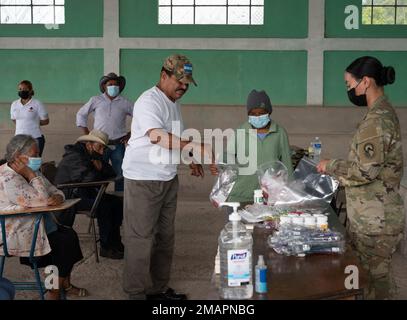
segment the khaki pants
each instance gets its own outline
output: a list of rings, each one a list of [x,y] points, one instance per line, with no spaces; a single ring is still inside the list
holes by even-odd
[[[130,298],[139,299],[145,298],[146,294],[158,293],[165,289],[169,281],[173,254],[175,235],[174,229],[178,187],[178,176],[169,181],[144,181],[125,179],[124,184],[124,215],[123,220],[125,252],[124,257],[125,261],[123,281],[124,291],[129,294]]]

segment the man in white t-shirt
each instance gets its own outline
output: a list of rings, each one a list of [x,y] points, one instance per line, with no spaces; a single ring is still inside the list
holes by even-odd
[[[16,125],[15,135],[22,134],[30,135],[37,140],[39,148],[39,155],[42,156],[45,144],[45,139],[39,126],[49,125],[49,119],[46,107],[38,100],[33,98],[34,94],[33,86],[31,82],[27,80],[22,80],[18,86],[18,94],[20,99],[14,101],[11,106],[10,113],[11,119]]]
[[[213,158],[212,150],[208,145],[182,140],[179,136],[183,129],[179,100],[188,89],[190,82],[196,84],[192,76],[192,65],[186,56],[179,55],[172,55],[165,60],[161,71],[159,83],[142,94],[135,103],[131,128],[131,136],[126,149],[122,167],[124,179],[124,217],[123,224],[124,230],[125,262],[123,286],[130,299],[186,300],[186,295],[177,293],[166,285],[169,283],[174,244],[174,225],[177,202],[178,183],[177,168],[180,159],[179,155],[181,150],[188,152],[198,150],[202,153]],[[203,177],[203,170],[201,165],[191,164],[191,175]]]

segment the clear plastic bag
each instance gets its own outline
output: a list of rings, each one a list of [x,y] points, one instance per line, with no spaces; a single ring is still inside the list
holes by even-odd
[[[288,179],[287,171],[284,172],[283,164],[279,162],[269,163],[263,166],[262,170],[258,170],[259,181],[263,190],[268,196],[268,205],[283,207],[310,208],[325,208],[329,206],[335,192],[339,186],[339,182],[330,176],[318,173],[316,167],[316,163],[306,157],[303,157],[294,172],[292,179]]]
[[[259,222],[279,216],[279,212],[278,214],[272,207],[261,204],[254,204],[250,205],[247,205],[244,209],[240,210],[239,211],[240,215],[244,221],[248,222],[249,223],[254,223]]]
[[[289,256],[302,256],[315,253],[319,254],[328,253],[341,254],[345,252],[345,237],[340,233],[329,230],[323,231],[316,229],[292,225],[287,225],[285,226],[280,226],[279,231],[268,237],[268,244],[275,252]]]
[[[307,157],[303,157],[298,164],[296,169],[293,174],[293,179],[298,183],[300,180],[301,184],[301,189],[308,195],[308,199],[313,201],[317,201],[323,204],[329,205],[332,200],[333,196],[339,185],[339,181],[332,177],[331,176],[318,173],[316,166],[317,164],[313,161]],[[316,207],[322,207],[320,205]]]
[[[286,167],[282,162],[278,161],[269,162],[262,165],[258,168],[257,172],[259,179],[259,183],[261,188],[263,192],[263,196],[267,199],[267,205],[274,205],[279,199],[280,194],[286,188],[288,181],[288,171]]]
[[[219,164],[218,166],[219,174],[209,196],[211,202],[217,209],[220,203],[226,202],[235,183],[238,175],[238,167],[233,165],[225,165]]]

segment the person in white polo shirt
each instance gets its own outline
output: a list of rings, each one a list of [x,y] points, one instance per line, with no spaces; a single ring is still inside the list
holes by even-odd
[[[178,192],[177,161],[167,161],[177,158],[181,150],[188,153],[197,151],[213,159],[211,146],[198,142],[183,141],[180,137],[183,127],[179,100],[186,92],[190,83],[196,84],[192,76],[192,65],[186,56],[178,55],[172,55],[166,59],[161,71],[159,83],[142,94],[135,103],[131,128],[131,137],[127,146],[123,162],[124,190],[124,217],[123,224],[125,252],[125,262],[123,282],[124,291],[128,294],[130,299],[175,300],[185,300],[187,295],[178,293],[167,286],[169,282],[175,235],[174,226]],[[203,175],[202,165],[196,164],[190,164],[191,174],[198,177]]]
[[[100,78],[99,87],[102,94],[91,97],[89,101],[77,112],[76,119],[76,125],[82,129],[85,135],[89,134],[88,123],[88,117],[92,112],[94,115],[94,129],[105,132],[109,137],[109,144],[105,151],[104,160],[108,162],[110,160],[113,168],[117,176],[122,176],[122,170],[121,168],[125,150],[125,146],[131,134],[126,131],[126,117],[133,115],[133,103],[120,94],[125,89],[126,81],[123,76],[118,76],[114,72]],[[115,181],[115,191],[123,191],[123,179]]]
[[[39,148],[39,155],[41,158],[45,145],[45,139],[40,127],[49,124],[49,119],[46,107],[38,100],[33,98],[34,94],[33,86],[31,82],[27,80],[23,80],[18,85],[18,95],[21,99],[16,100],[12,103],[10,113],[11,119],[16,125],[15,135],[22,134],[30,135],[37,140]]]

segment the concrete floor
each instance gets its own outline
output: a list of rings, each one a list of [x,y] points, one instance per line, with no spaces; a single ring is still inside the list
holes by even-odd
[[[210,205],[209,200],[188,198],[179,201],[176,222],[176,247],[173,261],[172,278],[170,286],[180,291],[187,293],[190,299],[207,299],[211,284],[211,278],[214,267],[214,261],[217,251],[217,237],[225,221],[224,215]],[[77,216],[74,228],[78,232],[84,257],[86,257],[74,269],[72,276],[72,283],[88,289],[90,293],[89,299],[127,299],[127,295],[122,290],[122,280],[123,261],[102,258],[98,265],[93,254],[91,237],[87,233],[88,218],[82,216]],[[29,267],[20,265],[18,258],[7,258],[4,276],[11,280],[16,279],[25,281],[31,279],[33,274]],[[18,291],[15,299],[38,299],[38,294],[34,292],[28,292]]]
[[[211,280],[217,248],[217,237],[225,222],[225,218],[222,212],[217,210],[212,207],[206,197],[186,198],[179,200],[176,224],[176,245],[173,264],[171,286],[180,291],[187,293],[190,299],[207,299],[211,291]],[[99,264],[95,263],[95,259],[92,253],[92,244],[90,236],[86,234],[88,219],[78,215],[75,227],[79,234],[85,259],[75,267],[73,275],[73,284],[89,289],[90,295],[87,299],[127,299],[126,294],[122,291],[121,282],[123,262],[102,258]],[[396,252],[393,263],[394,273],[399,289],[396,299],[407,299],[407,259]],[[5,276],[10,279],[19,279],[26,280],[32,278],[32,272],[28,267],[20,265],[17,258],[8,258],[6,264]],[[34,292],[24,292],[21,291],[17,293],[16,299],[38,299],[38,294]]]

